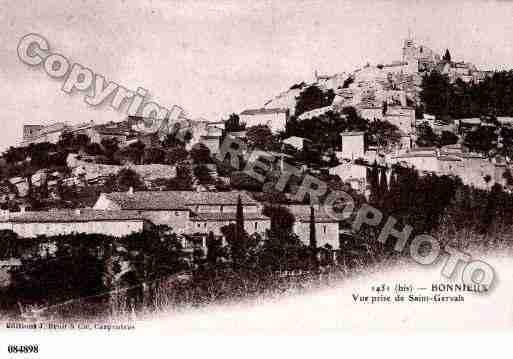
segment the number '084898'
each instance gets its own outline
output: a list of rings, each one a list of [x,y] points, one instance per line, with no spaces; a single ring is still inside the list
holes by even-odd
[[[38,345],[8,345],[8,353],[14,354],[19,353],[38,353],[39,347],[38,349]]]

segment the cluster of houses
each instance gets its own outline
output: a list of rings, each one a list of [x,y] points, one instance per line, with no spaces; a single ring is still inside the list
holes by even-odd
[[[116,139],[121,148],[139,140],[148,146],[157,146],[161,140],[174,131],[190,132],[192,137],[188,144],[190,146],[201,142],[211,149],[214,154],[218,149],[218,143],[224,128],[224,122],[210,122],[205,120],[181,118],[173,124],[166,119],[153,119],[136,116],[129,116],[127,120],[118,122],[111,122],[103,124],[96,124],[92,121],[73,125],[62,122],[44,125],[27,124],[23,126],[23,136],[20,145],[22,147],[35,143],[57,143],[63,134],[68,133],[76,135],[87,135],[92,143],[100,143],[105,139]]]
[[[31,124],[23,126],[23,137],[20,146],[24,147],[36,143],[41,143],[45,142],[52,143],[57,143],[64,133],[83,134],[87,135],[93,143],[101,143],[102,139],[113,138],[118,139],[119,143],[124,143],[130,137],[131,133],[129,126],[126,122],[112,123],[97,125],[92,120],[91,122],[72,125],[62,122],[55,123],[48,125],[37,125]]]
[[[370,121],[375,119],[388,121],[399,128],[401,136],[401,149],[408,150],[415,141],[415,104],[419,102],[418,94],[423,76],[435,70],[448,76],[452,83],[458,79],[467,82],[479,83],[491,72],[478,70],[474,64],[463,62],[455,62],[441,56],[434,51],[424,45],[416,44],[411,35],[403,41],[401,60],[389,64],[367,65],[350,73],[337,73],[333,75],[319,75],[316,70],[313,81],[309,84],[304,83],[296,85],[267,102],[261,109],[252,109],[244,111],[244,120],[252,125],[259,124],[267,124],[270,118],[275,118],[272,125],[275,131],[284,130],[288,114],[293,115],[296,99],[304,88],[309,85],[317,86],[322,89],[334,91],[335,97],[331,105],[303,113],[297,118],[300,120],[309,119],[323,114],[330,111],[339,112],[345,107],[354,107],[360,116]]]
[[[263,204],[255,200],[247,193],[243,191],[215,192],[171,191],[135,191],[131,189],[125,192],[102,193],[92,208],[83,208],[66,210],[28,211],[23,207],[17,213],[6,210],[0,211],[0,229],[11,230],[22,237],[31,238],[39,236],[50,236],[77,233],[102,234],[118,237],[142,231],[152,224],[169,226],[182,240],[185,248],[197,247],[205,248],[207,237],[211,231],[217,238],[223,238],[221,228],[236,221],[236,210],[239,198],[243,207],[244,225],[247,234],[258,234],[265,238],[266,232],[270,227],[270,218],[263,214]],[[333,250],[339,249],[339,220],[330,216],[321,206],[316,206],[314,212],[316,236],[318,245],[323,248],[328,243]],[[310,219],[310,206],[301,204],[286,205],[295,218],[294,231],[305,245],[309,243]]]
[[[420,172],[459,176],[464,184],[486,189],[495,183],[503,183],[506,165],[466,151],[459,144],[439,148],[415,148],[416,129],[419,124],[428,124],[436,134],[445,131],[456,133],[461,126],[481,126],[481,119],[467,119],[451,124],[442,123],[428,114],[422,121],[416,120],[414,104],[418,101],[418,90],[422,76],[432,70],[437,70],[449,76],[452,82],[459,78],[466,82],[479,82],[487,73],[478,70],[471,64],[442,59],[432,50],[408,38],[404,42],[401,61],[373,66],[368,65],[351,73],[341,73],[330,76],[315,74],[313,85],[334,91],[335,97],[331,105],[303,113],[297,119],[306,120],[331,112],[341,113],[344,107],[350,106],[356,109],[359,116],[369,121],[376,120],[388,121],[399,129],[400,141],[393,153],[380,154],[378,150],[366,148],[364,132],[341,132],[342,145],[335,153],[341,164],[329,169],[329,173],[338,176],[356,190],[366,194],[368,165],[375,162],[388,167],[397,164],[416,167]],[[222,237],[221,228],[235,222],[237,201],[242,200],[246,232],[265,236],[271,220],[262,213],[263,205],[244,192],[238,191],[223,192],[209,191],[202,192],[182,191],[131,191],[126,192],[102,193],[93,207],[70,210],[30,211],[10,212],[4,209],[0,214],[0,228],[12,230],[24,237],[32,237],[74,233],[95,233],[119,236],[142,231],[150,224],[167,225],[182,238],[185,247],[205,246],[206,237],[211,232],[218,237]],[[92,122],[75,125],[60,123],[49,125],[24,125],[22,146],[44,142],[56,143],[66,133],[87,135],[93,143],[100,143],[105,139],[115,138],[122,147],[138,140],[153,147],[156,139],[161,139],[173,131],[189,131],[191,136],[188,147],[202,142],[214,156],[218,152],[225,128],[223,122],[213,122],[183,118],[173,124],[131,116],[127,120],[98,125]],[[274,134],[285,130],[287,122],[295,109],[296,99],[307,84],[303,83],[294,86],[268,102],[261,108],[243,110],[239,115],[241,122],[247,126],[266,125]],[[329,245],[333,250],[339,249],[339,221],[327,215],[320,206],[314,210],[316,238],[319,246]],[[67,158],[74,177],[92,180],[119,171],[117,167],[92,164],[76,157]],[[310,206],[289,203],[288,208],[295,218],[294,231],[305,244],[309,243],[310,219]],[[310,140],[294,136],[283,140],[283,144],[302,150]],[[153,168],[161,178],[171,178],[177,175],[173,168]],[[229,133],[235,137],[245,137],[245,132]],[[499,121],[513,123],[512,118],[500,118]],[[11,188],[1,189],[10,194]],[[37,185],[37,178],[33,178],[32,183]]]
[[[505,172],[509,170],[506,163],[500,162],[495,159],[490,160],[486,158],[481,154],[464,151],[460,144],[452,145],[444,146],[440,149],[435,147],[420,147],[401,154],[390,156],[388,159],[391,164],[396,163],[407,166],[414,167],[422,173],[435,173],[439,175],[446,175],[457,176],[462,180],[463,184],[477,188],[486,190],[491,188],[493,184],[497,183],[502,185],[506,184]]]
[[[337,175],[345,182],[350,184],[352,188],[364,193],[367,188],[367,166],[375,162],[389,168],[396,164],[407,167],[413,167],[418,170],[421,175],[432,173],[439,175],[447,175],[459,177],[464,185],[472,186],[479,189],[489,190],[496,183],[506,186],[507,180],[505,174],[510,169],[506,162],[494,158],[490,159],[481,154],[468,151],[461,144],[447,145],[440,148],[434,147],[416,147],[401,149],[381,155],[374,149],[365,149],[365,132],[341,132],[342,142],[342,151],[336,152],[341,164],[329,169],[330,174]],[[368,165],[358,164],[358,159]]]

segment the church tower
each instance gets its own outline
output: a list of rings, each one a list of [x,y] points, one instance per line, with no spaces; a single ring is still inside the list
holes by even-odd
[[[404,40],[402,52],[402,61],[407,63],[407,72],[410,74],[418,72],[418,60],[419,58],[418,53],[418,49],[415,45],[411,32],[409,32],[407,39]]]

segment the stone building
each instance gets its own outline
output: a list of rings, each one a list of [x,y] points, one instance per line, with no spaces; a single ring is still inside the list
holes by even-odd
[[[400,155],[392,156],[390,162],[415,167],[421,173],[435,173],[439,175],[447,175],[459,177],[464,185],[472,186],[476,188],[485,190],[489,189],[496,183],[504,185],[505,181],[503,176],[507,166],[488,159],[477,153],[463,152],[461,146],[457,145],[443,146],[442,149],[432,148],[416,148]]]
[[[204,134],[200,136],[199,142],[205,145],[209,150],[212,155],[219,153],[220,148],[220,144],[221,138],[223,134],[224,126],[222,127],[215,124],[209,124],[206,126],[206,130]]]
[[[263,107],[267,109],[281,108],[289,110],[289,113],[294,113],[296,104],[296,99],[307,85],[308,84],[302,83],[279,94],[275,97],[266,102]]]
[[[175,233],[188,234],[198,233],[206,235],[212,230],[217,237],[221,235],[220,228],[231,223],[235,223],[237,202],[240,195],[243,208],[244,218],[246,231],[251,234],[256,233],[263,235],[270,226],[270,219],[262,214],[262,205],[250,197],[247,193],[242,191],[216,192],[170,191],[160,191],[156,192],[144,191],[130,191],[126,192],[105,193],[101,194],[93,208],[100,210],[136,210],[148,220],[155,224],[164,224],[170,226]]]
[[[297,150],[302,151],[307,145],[307,144],[312,142],[311,140],[306,138],[295,136],[290,136],[292,137],[285,138],[282,142],[282,143],[290,146],[296,149]]]
[[[289,110],[281,108],[262,108],[258,109],[247,109],[240,113],[240,121],[246,124],[246,128],[259,125],[263,125],[268,126],[270,130],[274,133],[276,133],[285,129],[289,116]]]
[[[140,214],[135,211],[106,211],[87,209],[61,210],[41,211],[26,211],[22,208],[21,212],[10,212],[6,210],[1,211],[0,216],[0,229],[11,230],[19,235],[20,237],[31,238],[44,235],[51,236],[82,233],[91,234],[101,234],[119,237],[141,231],[149,225],[149,222]]]
[[[413,39],[410,35],[408,38],[404,40],[402,52],[402,61],[407,63],[406,69],[406,73],[413,74],[417,73],[421,70],[428,70],[435,66],[441,60],[440,55],[436,53],[428,47],[421,45],[416,46]]]
[[[314,82],[325,89],[330,89],[335,90],[343,87],[345,82],[350,76],[346,73],[338,73],[331,75],[322,75],[318,74],[317,69],[314,73]]]
[[[100,143],[104,139],[116,139],[120,144],[124,144],[131,136],[133,132],[130,125],[128,121],[123,121],[119,122],[111,122],[104,124],[98,125],[93,128],[94,134],[91,138],[91,142],[95,142]]]
[[[365,143],[364,139],[365,133],[363,132],[341,132],[342,142],[342,150],[340,156],[344,159],[349,159],[353,160],[359,158],[363,158],[365,154]]]
[[[363,101],[356,106],[357,111],[359,116],[368,121],[379,120],[383,120],[384,116],[382,102],[380,105],[374,101]]]
[[[318,247],[324,247],[328,245],[334,250],[340,250],[339,233],[339,224],[340,220],[329,215],[323,206],[314,206],[315,229],[316,233],[316,241]],[[310,231],[311,209],[310,205],[296,205],[292,204],[287,206],[295,220],[293,228],[294,233],[296,233],[303,244],[309,245],[310,237]]]
[[[343,163],[339,165],[329,169],[329,174],[333,175],[337,175],[342,181],[349,184],[355,190],[364,193],[367,187],[367,166],[351,163]]]
[[[33,143],[43,143],[41,142],[57,143],[62,135],[70,126],[67,124],[62,122],[58,122],[53,124],[44,126],[42,125],[30,125],[24,126],[23,138],[19,146],[27,146]]]
[[[35,125],[29,124],[31,125],[24,125],[23,128],[23,140],[25,140],[36,136],[39,132],[44,126],[42,125]]]

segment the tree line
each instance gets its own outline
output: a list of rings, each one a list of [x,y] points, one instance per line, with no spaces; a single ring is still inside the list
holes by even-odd
[[[452,118],[454,119],[487,116],[513,116],[513,70],[495,72],[478,83],[467,83],[459,79],[451,83],[448,76],[432,70],[432,72],[423,77],[421,85],[420,98],[423,104],[422,108],[423,112],[435,115],[441,118]]]

